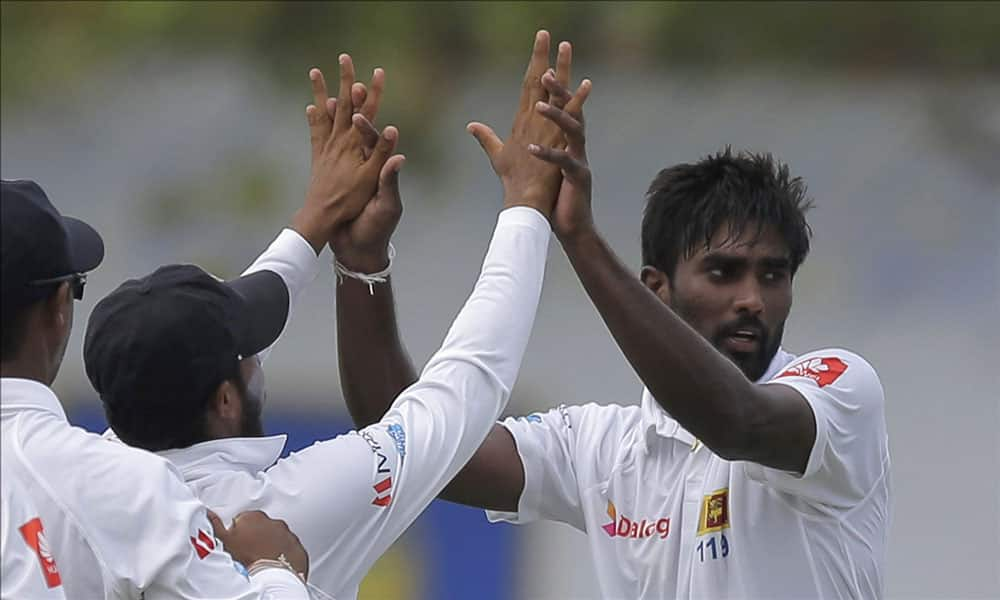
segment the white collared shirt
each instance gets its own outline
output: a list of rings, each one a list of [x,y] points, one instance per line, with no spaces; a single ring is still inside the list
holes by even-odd
[[[290,571],[268,568],[248,582],[215,538],[204,506],[192,495],[170,463],[150,452],[125,447],[70,425],[54,392],[43,384],[25,379],[1,378],[0,383],[0,423],[2,427],[2,478],[5,488],[2,507],[4,531],[3,572],[3,598],[50,598],[31,591],[41,577],[45,590],[62,589],[67,598],[176,599],[307,599],[306,589]],[[30,556],[18,544],[18,534],[25,540]],[[17,486],[13,497],[7,495],[6,485]],[[8,580],[8,565],[14,573],[24,574]],[[35,563],[34,574],[25,561]]]
[[[536,210],[520,206],[501,212],[479,279],[440,347],[424,368],[418,381],[401,393],[380,423],[318,443],[278,461],[285,442],[285,436],[219,439],[160,453],[178,468],[197,496],[225,520],[244,510],[259,509],[286,521],[303,543],[310,555],[310,585],[339,600],[356,597],[360,582],[374,563],[424,510],[476,451],[505,407],[526,348],[540,296],[550,231],[549,222]],[[247,272],[279,264],[291,298],[299,296],[317,259],[302,252],[304,241],[290,230],[284,231]]]
[[[712,453],[661,408],[645,389],[641,406],[572,406],[503,421],[514,437],[525,471],[525,485],[516,513],[486,512],[491,521],[526,523],[541,519],[562,521],[588,534],[588,543],[604,599],[726,599],[879,598],[883,593],[883,573],[889,516],[889,455],[881,386],[874,370],[863,358],[842,349],[825,349],[796,358],[780,349],[760,381],[792,386],[808,401],[816,419],[817,435],[804,474],[789,473],[746,461],[728,461]]]

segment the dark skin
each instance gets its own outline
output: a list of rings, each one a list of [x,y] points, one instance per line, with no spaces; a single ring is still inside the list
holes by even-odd
[[[529,150],[536,158],[559,167],[563,176],[551,219],[555,233],[586,290],[628,360],[662,408],[720,457],[732,460],[746,460],[789,471],[803,472],[815,438],[815,420],[804,398],[787,386],[753,384],[775,353],[792,303],[791,278],[787,244],[768,226],[758,235],[754,226],[732,240],[726,226],[714,235],[710,245],[680,259],[671,277],[661,269],[646,265],[638,279],[623,265],[594,226],[590,205],[591,175],[586,159],[583,111],[566,104],[572,97],[563,83],[550,71],[541,80],[550,98],[536,101],[535,110],[559,126],[565,137],[565,146],[529,145]],[[366,417],[357,426],[367,425],[382,415],[396,394],[415,380],[415,373],[401,344],[374,347],[371,332],[381,327],[396,327],[391,305],[370,303],[351,313],[351,319],[365,318],[371,327],[365,335],[339,341],[354,354],[365,353],[369,373],[342,368],[346,399],[353,415]],[[515,511],[524,487],[524,470],[512,435],[497,424],[472,459],[441,495],[444,499],[488,509]],[[381,374],[375,386],[368,387],[376,371]],[[588,82],[576,94],[590,92]]]
[[[57,375],[64,356],[72,328],[74,311],[73,297],[70,283],[64,281],[48,298],[38,301],[26,310],[22,316],[26,323],[20,345],[15,353],[0,364],[0,376],[33,380],[51,387]]]

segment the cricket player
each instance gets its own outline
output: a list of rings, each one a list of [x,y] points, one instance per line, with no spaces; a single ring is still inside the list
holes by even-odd
[[[60,368],[73,323],[73,302],[82,298],[87,273],[103,261],[104,243],[96,231],[84,222],[60,215],[37,184],[30,181],[2,181],[2,359],[0,363],[0,422],[2,428],[0,521],[3,575],[0,596],[13,599],[98,598],[193,599],[308,598],[304,578],[308,571],[308,556],[287,526],[258,512],[242,515],[230,531],[210,517],[168,462],[153,454],[117,445],[70,425],[60,403],[50,387]]]
[[[528,340],[539,300],[550,233],[549,218],[561,178],[558,169],[528,155],[528,143],[556,144],[562,133],[530,107],[546,64],[534,59],[527,72],[524,98],[509,145],[505,152],[504,200],[478,281],[441,345],[412,386],[400,392],[383,418],[357,431],[324,440],[280,460],[286,436],[262,436],[263,374],[259,356],[241,353],[225,336],[230,323],[242,318],[284,323],[288,306],[278,301],[244,310],[223,304],[229,286],[190,266],[167,266],[144,278],[125,283],[96,306],[89,323],[85,346],[86,369],[104,404],[112,430],[123,442],[158,452],[176,466],[198,496],[224,519],[243,510],[260,509],[288,522],[310,553],[312,588],[320,598],[353,598],[370,567],[441,491],[478,448],[507,403]],[[377,71],[358,113],[352,116],[354,73],[350,56],[342,55],[339,97],[331,112],[321,72],[311,71],[316,103],[307,109],[313,149],[313,184],[304,209],[248,270],[245,278],[267,268],[280,275],[291,304],[320,269],[318,254],[328,240],[333,245],[339,277],[338,301],[391,303],[385,284],[391,262],[388,241],[401,213],[397,174],[403,160],[387,157],[395,143],[395,130],[387,127],[368,159],[364,143],[353,137],[351,125],[373,120],[383,74]],[[321,189],[315,185],[318,172],[341,171]],[[342,208],[360,194],[367,203],[359,211]],[[375,159],[382,169],[363,170]],[[340,346],[340,353],[352,353],[350,346]],[[370,264],[354,259],[375,256]]]
[[[797,356],[780,346],[792,302],[792,279],[808,253],[810,232],[804,216],[809,204],[804,183],[769,155],[725,152],[662,170],[649,186],[642,223],[642,269],[638,279],[626,269],[598,232],[591,214],[591,174],[586,158],[583,113],[567,105],[566,80],[548,71],[541,79],[548,98],[533,98],[532,107],[562,129],[566,146],[534,144],[528,148],[535,158],[560,168],[563,178],[551,218],[554,231],[584,287],[627,359],[645,384],[639,404],[571,405],[499,423],[441,497],[487,510],[490,520],[522,524],[544,519],[562,522],[586,533],[603,599],[876,598],[883,596],[886,540],[890,517],[890,464],[882,388],[876,372],[863,358],[848,350],[825,347]],[[416,378],[399,340],[385,334],[397,330],[392,305],[358,303],[337,314],[340,321],[367,323],[367,333],[340,322],[341,344],[353,352],[339,356],[346,399],[359,427],[378,418],[396,393]],[[485,126],[472,129],[499,174],[496,136]],[[586,80],[575,96],[590,92]]]

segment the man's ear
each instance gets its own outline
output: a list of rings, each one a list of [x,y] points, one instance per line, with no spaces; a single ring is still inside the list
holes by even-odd
[[[241,404],[239,394],[235,385],[230,380],[224,380],[217,388],[211,400],[210,409],[218,417],[226,421],[238,420],[241,416]]]
[[[644,285],[649,289],[666,304],[670,305],[670,292],[671,288],[669,278],[666,273],[653,266],[646,265],[642,267],[640,274],[640,278]]]
[[[72,325],[72,320],[73,300],[70,282],[62,282],[57,289],[46,301],[45,308],[47,319],[54,327],[58,328],[60,335],[68,335],[68,330]]]

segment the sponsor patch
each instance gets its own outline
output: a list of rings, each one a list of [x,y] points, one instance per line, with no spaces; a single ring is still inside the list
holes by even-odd
[[[28,521],[19,527],[22,536],[27,544],[36,554],[45,581],[48,588],[53,588],[61,586],[61,577],[57,566],[44,533],[44,529],[40,518],[36,517]]]
[[[777,378],[786,377],[805,377],[815,381],[820,388],[835,382],[849,367],[844,361],[836,357],[819,357],[804,360],[794,364],[782,372]]]
[[[389,425],[387,428],[388,435],[394,440],[396,450],[401,460],[405,457],[406,451],[406,437],[405,432],[401,425],[393,423]]]
[[[613,502],[609,500],[607,507],[607,514],[611,518],[611,522],[601,527],[609,537],[617,537],[635,539],[643,539],[653,537],[664,539],[668,537],[670,529],[670,518],[666,517],[651,519],[634,520],[623,515],[619,515]]]
[[[699,517],[697,535],[702,535],[707,533],[720,531],[729,528],[730,525],[728,503],[728,487],[715,491],[708,495],[704,496]]]
[[[203,530],[199,529],[197,537],[191,536],[189,539],[195,549],[199,559],[203,559],[211,553],[215,548],[215,542],[214,537],[210,535]]]

